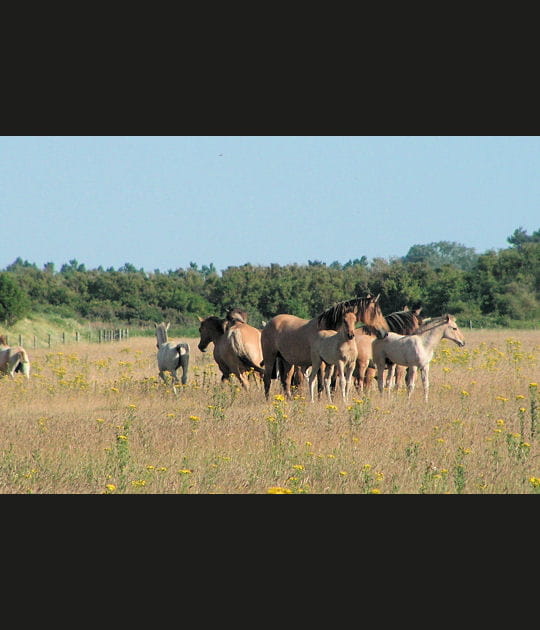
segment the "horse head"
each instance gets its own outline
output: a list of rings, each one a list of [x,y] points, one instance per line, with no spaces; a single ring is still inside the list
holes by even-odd
[[[346,337],[350,340],[355,339],[356,315],[355,308],[348,308],[343,315],[343,319],[342,326]]]
[[[465,347],[465,339],[463,334],[459,328],[456,321],[455,317],[449,314],[445,315],[446,326],[443,337],[454,342],[460,347]]]

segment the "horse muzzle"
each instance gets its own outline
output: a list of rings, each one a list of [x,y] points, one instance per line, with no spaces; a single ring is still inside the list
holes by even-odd
[[[202,347],[200,344],[197,346],[200,351],[202,352],[206,352],[207,348],[207,346]]]

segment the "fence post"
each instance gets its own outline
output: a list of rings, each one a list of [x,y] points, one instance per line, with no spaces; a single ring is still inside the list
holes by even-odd
[[[22,346],[23,346],[23,338],[22,334],[19,334],[19,345]]]

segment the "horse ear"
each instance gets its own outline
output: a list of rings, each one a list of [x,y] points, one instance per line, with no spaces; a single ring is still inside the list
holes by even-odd
[[[170,326],[170,322],[167,322],[165,327],[166,329],[167,330],[168,330]]]
[[[197,317],[200,322],[204,321],[202,320],[204,319],[199,316],[197,316]]]
[[[373,300],[374,303],[377,303],[379,299],[380,295],[380,292]]]
[[[451,318],[452,317],[448,314],[446,314],[446,322],[449,323]]]
[[[409,309],[408,305],[405,305],[402,310],[405,312],[408,312],[409,310]]]
[[[154,324],[157,329],[158,325],[155,321],[154,323]]]

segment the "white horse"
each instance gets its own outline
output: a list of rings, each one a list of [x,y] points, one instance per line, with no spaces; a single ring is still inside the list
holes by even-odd
[[[383,338],[376,338],[372,344],[373,359],[377,368],[378,391],[382,394],[384,389],[384,368],[388,358],[392,363],[389,370],[393,371],[396,364],[412,368],[406,379],[409,399],[414,389],[417,369],[420,369],[424,393],[424,398],[427,403],[429,390],[429,366],[434,354],[435,348],[443,338],[453,341],[460,347],[465,346],[465,339],[458,327],[454,316],[447,314],[440,317],[432,318],[420,326],[417,333],[410,335],[400,335],[396,333],[390,332]],[[393,388],[394,382],[389,373],[389,391]]]
[[[28,355],[25,349],[21,346],[16,346],[10,347],[7,343],[5,335],[0,335],[0,374],[7,374],[13,379],[15,372],[21,372],[28,380],[30,376],[30,363]]]
[[[324,385],[328,400],[332,403],[331,388],[332,377],[336,364],[338,368],[338,378],[341,390],[343,401],[347,401],[352,382],[353,373],[356,363],[358,352],[355,336],[356,314],[353,310],[346,310],[343,315],[343,319],[338,331],[332,330],[319,330],[311,346],[311,371],[309,375],[309,386],[311,399],[313,403],[317,376],[323,361],[326,365],[324,371]]]
[[[164,372],[170,372],[172,379],[173,392],[177,394],[175,386],[180,382],[176,373],[177,369],[182,368],[182,377],[181,381],[182,385],[187,384],[190,351],[188,343],[177,343],[168,341],[168,336],[167,332],[171,322],[155,324],[156,329],[157,347],[157,359],[159,375],[165,384],[168,383]]]

